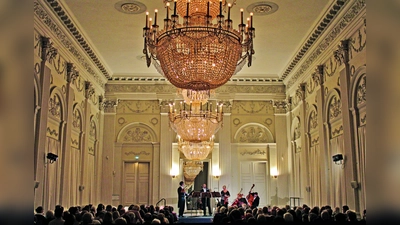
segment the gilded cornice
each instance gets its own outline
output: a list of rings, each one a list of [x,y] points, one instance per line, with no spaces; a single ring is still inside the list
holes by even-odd
[[[107,84],[105,88],[106,92],[111,93],[109,92],[119,93],[117,92],[124,93],[172,93],[176,92],[176,87],[169,84],[139,84],[132,83],[128,84]],[[245,85],[241,86],[235,85],[225,85],[219,88],[217,88],[215,92],[218,94],[221,93],[238,93],[261,94],[265,94],[269,93],[280,94],[285,94],[286,90],[284,84],[273,84],[269,85]]]
[[[286,69],[281,78],[282,79],[286,79],[289,74],[291,73],[294,68],[308,51],[310,48],[320,36],[326,29],[332,20],[338,13],[348,2],[349,1],[341,0],[337,0],[335,4],[333,4],[331,8],[316,27],[313,32],[303,44],[302,48],[301,48],[292,61]]]
[[[82,54],[80,49],[75,48],[74,42],[77,42],[85,51],[88,56],[102,73],[106,79],[110,77],[109,73],[106,70],[98,58],[82,35],[77,29],[65,12],[56,0],[47,0],[50,8],[52,8],[54,15],[59,17],[60,21],[64,24],[66,29],[69,30],[75,39],[73,41],[69,39],[67,34],[63,30],[52,18],[38,1],[33,1],[34,7],[34,15],[47,27],[60,42],[64,48],[68,50],[93,78],[103,89],[105,84],[102,78],[98,75],[91,65],[86,59],[86,57]]]
[[[336,25],[336,26],[331,29],[329,33],[326,37],[313,51],[304,61],[296,72],[291,76],[289,76],[293,69],[289,69],[289,72],[283,77],[285,82],[287,83],[287,88],[292,87],[299,79],[318,58],[322,53],[326,51],[341,33],[359,14],[366,6],[366,0],[356,0],[353,4],[349,10],[345,14]],[[354,2],[352,1],[345,1],[348,2]],[[297,60],[299,61],[301,57]]]

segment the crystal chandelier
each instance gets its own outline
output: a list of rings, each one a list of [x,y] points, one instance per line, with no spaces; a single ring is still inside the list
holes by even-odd
[[[177,110],[174,106],[174,104],[170,104],[169,117],[170,125],[175,132],[184,140],[190,142],[197,142],[210,141],[212,137],[219,129],[222,125],[223,117],[223,104],[217,103],[215,109],[213,110],[212,103],[207,102],[204,106],[200,101],[193,101],[188,104],[185,102],[180,102],[180,108]]]
[[[186,141],[179,137],[178,144],[178,150],[182,152],[184,155],[186,159],[196,161],[202,160],[206,159],[209,154],[213,149],[214,145],[214,142],[213,137],[208,141],[196,142],[192,142]]]
[[[190,186],[193,184],[196,177],[203,169],[203,163],[199,161],[185,161],[183,165],[183,171],[185,183],[186,186]]]
[[[223,14],[223,5],[226,6],[226,0],[174,0],[173,14],[169,17],[169,0],[163,0],[166,5],[166,17],[164,20],[163,29],[159,28],[157,21],[157,16],[158,10],[155,9],[154,24],[147,11],[145,27],[143,28],[144,44],[144,48],[143,52],[146,56],[147,66],[149,67],[152,61],[158,72],[164,76],[175,86],[179,88],[199,91],[214,89],[224,84],[247,63],[250,68],[252,61],[252,55],[254,54],[253,43],[253,39],[255,36],[255,29],[253,26],[253,14],[251,13],[246,25],[243,20],[243,9],[241,9],[241,21],[238,26],[238,30],[233,29],[233,22],[230,15],[232,4],[227,4],[228,7],[227,20]]]

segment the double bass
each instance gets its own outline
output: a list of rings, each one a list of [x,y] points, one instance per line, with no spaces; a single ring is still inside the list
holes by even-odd
[[[251,207],[254,200],[254,197],[251,193],[252,189],[254,188],[255,184],[253,184],[249,192],[250,193],[246,196],[247,202],[248,200],[248,205]]]
[[[240,191],[237,195],[237,198],[235,200],[232,204],[231,206],[237,205],[240,200],[243,196],[243,194],[241,193],[243,189],[242,187]]]

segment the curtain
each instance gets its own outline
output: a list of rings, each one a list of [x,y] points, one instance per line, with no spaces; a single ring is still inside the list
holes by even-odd
[[[358,174],[360,185],[360,201],[361,205],[360,206],[360,210],[362,210],[366,208],[366,180],[365,182],[366,174],[366,139],[367,135],[366,133],[367,131],[366,126],[363,126],[358,128],[358,159],[357,161],[359,162],[358,167]]]
[[[45,180],[44,185],[44,194],[43,192],[44,200],[44,208],[50,210],[54,210],[56,205],[59,203],[60,177],[61,160],[58,160],[52,164],[48,163],[46,158]],[[46,137],[46,154],[50,152],[59,156],[61,155],[61,150],[60,152],[61,146],[60,141],[49,137]]]
[[[332,207],[336,207],[336,206],[340,207],[345,204],[347,204],[346,190],[345,189],[344,171],[343,167],[340,165],[333,165],[332,168],[331,178],[332,180],[332,186],[333,188],[331,192],[333,196],[333,203]],[[338,153],[343,154],[344,150],[344,146],[343,135],[330,139],[330,145],[331,155],[340,154]]]

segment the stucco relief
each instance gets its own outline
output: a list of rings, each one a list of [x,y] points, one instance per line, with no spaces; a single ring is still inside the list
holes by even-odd
[[[159,108],[159,103],[156,101],[144,101],[136,100],[138,101],[130,100],[128,101],[120,101],[117,107],[117,113],[154,113],[155,111],[155,109]]]
[[[269,143],[273,142],[273,138],[271,132],[266,128],[262,126],[255,124],[249,124],[251,125],[246,125],[239,129],[236,134],[235,137],[236,142],[243,143]]]
[[[258,150],[251,151],[245,150],[241,152],[240,151],[240,155],[244,156],[245,155],[252,155],[250,156],[257,155],[266,155],[266,151],[264,150],[256,149]]]
[[[58,96],[55,94],[53,94],[51,98],[50,96],[49,103],[49,111],[52,116],[58,119],[61,119],[61,102],[59,96]]]
[[[341,116],[341,100],[337,96],[333,96],[331,100],[329,106],[329,119],[330,121],[335,119]]]
[[[148,126],[144,124],[138,123],[134,123],[126,126],[121,130],[119,135],[118,136],[118,142],[129,143],[143,143],[156,142],[157,140],[156,136],[153,130]]]
[[[310,113],[309,122],[309,127],[310,131],[316,129],[318,126],[318,116],[316,111],[314,110]]]
[[[360,105],[366,103],[366,75],[364,75],[360,80],[360,81],[357,87],[357,105]]]
[[[267,113],[271,110],[272,113],[272,106],[270,102],[262,101],[256,102],[258,101],[234,101],[234,103],[232,109],[232,110],[236,110],[237,113],[247,113],[249,114],[264,113],[262,114]]]
[[[81,128],[82,120],[80,112],[75,108],[73,112],[72,119],[72,124],[73,128],[78,129],[80,130]]]

